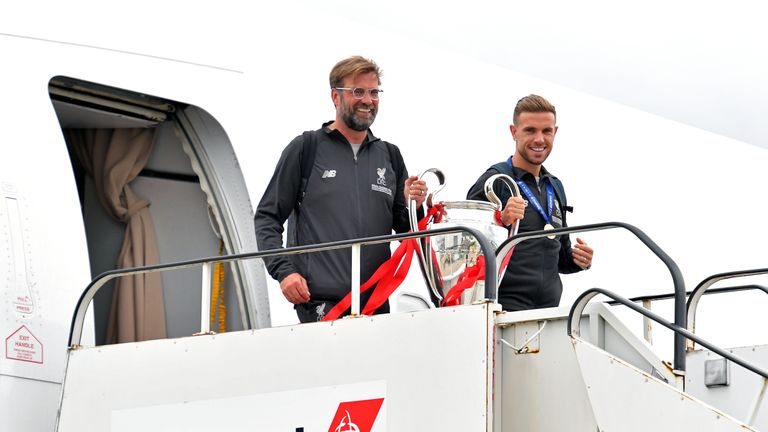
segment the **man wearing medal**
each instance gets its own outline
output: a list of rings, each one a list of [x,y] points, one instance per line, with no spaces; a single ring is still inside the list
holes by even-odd
[[[543,164],[551,152],[557,130],[555,107],[543,97],[536,95],[529,95],[518,101],[513,114],[513,124],[509,127],[516,145],[514,154],[505,161],[496,164],[483,173],[467,194],[467,199],[488,201],[483,188],[486,180],[493,175],[501,173],[511,176],[520,187],[521,197],[512,197],[507,187],[497,182],[493,190],[505,205],[501,213],[501,222],[508,227],[512,227],[516,221],[520,221],[518,233],[566,227],[565,213],[571,208],[564,206],[565,196],[561,182],[545,169]],[[568,235],[560,235],[527,240],[517,245],[499,287],[499,302],[505,311],[512,311],[559,306],[562,291],[561,273],[572,273],[591,268],[593,249],[579,237],[573,246]]]

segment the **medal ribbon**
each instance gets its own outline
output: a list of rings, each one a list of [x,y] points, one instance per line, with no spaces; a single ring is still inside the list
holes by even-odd
[[[521,190],[528,200],[534,207],[538,213],[542,216],[546,223],[551,225],[551,217],[554,207],[554,190],[550,182],[545,180],[547,199],[548,213],[544,210],[541,204],[526,183],[520,179],[515,178],[515,182],[517,183]],[[506,161],[512,168],[512,156]]]
[[[366,292],[376,283],[376,287],[367,302],[361,314],[372,315],[379,308],[400,285],[404,280],[409,270],[412,260],[413,254],[417,248],[416,239],[405,239],[395,251],[390,259],[381,264],[374,274],[360,287],[360,293]],[[325,315],[321,321],[335,320],[351,306],[351,291]],[[418,230],[425,230],[431,217],[435,224],[442,219],[443,211],[443,205],[437,204],[428,209],[427,215],[418,223]]]
[[[550,212],[546,213],[539,201],[525,182],[519,179],[515,179],[522,192],[540,215],[543,217],[546,223],[551,225],[551,215],[553,211],[554,199],[554,192],[553,188],[549,182],[545,180],[547,197],[547,203],[549,211]]]

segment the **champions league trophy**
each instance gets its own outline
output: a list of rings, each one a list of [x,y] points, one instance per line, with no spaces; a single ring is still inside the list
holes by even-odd
[[[467,274],[480,272],[482,251],[477,239],[466,231],[452,234],[444,234],[427,237],[417,240],[417,251],[422,272],[434,296],[442,305],[461,304],[470,304],[485,298],[485,280],[475,280],[471,286],[465,287]],[[504,206],[493,190],[493,186],[496,181],[502,181],[509,189],[513,196],[520,196],[519,188],[512,178],[503,174],[494,175],[487,180],[484,186],[486,196],[490,202],[470,200],[433,203],[434,196],[445,186],[445,175],[434,167],[423,172],[419,179],[428,173],[435,174],[441,184],[429,194],[425,203],[430,209],[425,213],[432,216],[427,221],[426,229],[462,226],[473,228],[481,232],[496,250],[500,244],[510,236],[517,233],[518,221],[511,232],[501,225],[499,215]],[[415,232],[419,231],[416,213],[416,203],[412,200],[409,204],[411,231]],[[507,260],[497,257],[497,273],[500,277],[506,268]],[[456,287],[460,292],[452,291]]]

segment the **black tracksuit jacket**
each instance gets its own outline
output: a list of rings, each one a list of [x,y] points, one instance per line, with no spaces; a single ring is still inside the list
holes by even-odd
[[[513,311],[558,306],[562,292],[562,284],[559,273],[573,273],[583,270],[573,262],[570,238],[566,234],[555,239],[537,238],[524,241],[517,245],[499,287],[499,302],[505,311]],[[517,167],[513,167],[514,177],[524,180],[547,212],[546,188],[542,185],[551,175],[543,166],[541,170],[541,192],[533,175]],[[525,209],[524,218],[520,221],[519,233],[542,230],[546,222],[530,203]],[[484,184],[490,176],[500,173],[493,168],[489,168],[470,189],[466,199],[488,201],[484,192]],[[551,224],[556,228],[567,226],[564,212],[560,207],[559,201],[555,198]],[[494,190],[503,204],[512,196],[508,189],[500,182],[496,182]]]
[[[317,142],[317,150],[300,209],[288,222],[288,247],[391,234],[393,230],[399,233],[410,230],[408,215],[403,193],[403,184],[407,177],[406,169],[397,179],[386,143],[374,136],[370,130],[356,157],[349,143],[339,131],[326,129],[328,122],[320,129],[312,132]],[[273,175],[257,208],[254,221],[258,247],[262,250],[281,248],[283,244],[283,225],[295,209],[301,178],[299,154],[303,137],[299,134],[283,151]],[[273,278],[280,281],[290,273],[297,272],[307,280],[312,299],[336,302],[349,293],[351,273],[351,250],[347,248],[331,251],[270,258],[265,260],[268,271]],[[383,262],[391,256],[389,244],[380,244],[361,247],[361,282],[365,282]],[[400,159],[400,167],[405,167],[399,149],[394,147],[393,156]]]

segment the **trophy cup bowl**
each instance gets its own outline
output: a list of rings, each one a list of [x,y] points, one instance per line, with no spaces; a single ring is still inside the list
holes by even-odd
[[[451,289],[456,286],[467,269],[477,264],[482,252],[478,239],[466,232],[450,233],[422,238],[417,249],[421,269],[436,301],[440,304]],[[482,233],[495,249],[510,236],[510,231],[497,221],[497,214],[504,206],[493,191],[493,184],[498,180],[503,181],[509,188],[513,195],[518,196],[519,192],[515,183],[508,175],[498,174],[491,177],[485,182],[485,192],[489,202],[476,200],[448,201],[432,204],[432,198],[444,185],[444,175],[438,170],[433,168],[424,172],[420,178],[430,172],[435,174],[441,182],[440,187],[430,194],[427,201],[431,207],[440,206],[439,215],[426,228],[447,228],[459,226],[473,228]],[[463,291],[459,304],[469,304],[485,299],[485,285],[483,280],[478,280],[473,286]],[[414,232],[418,231],[415,202],[410,202],[411,227]],[[517,232],[515,226],[511,233]]]

